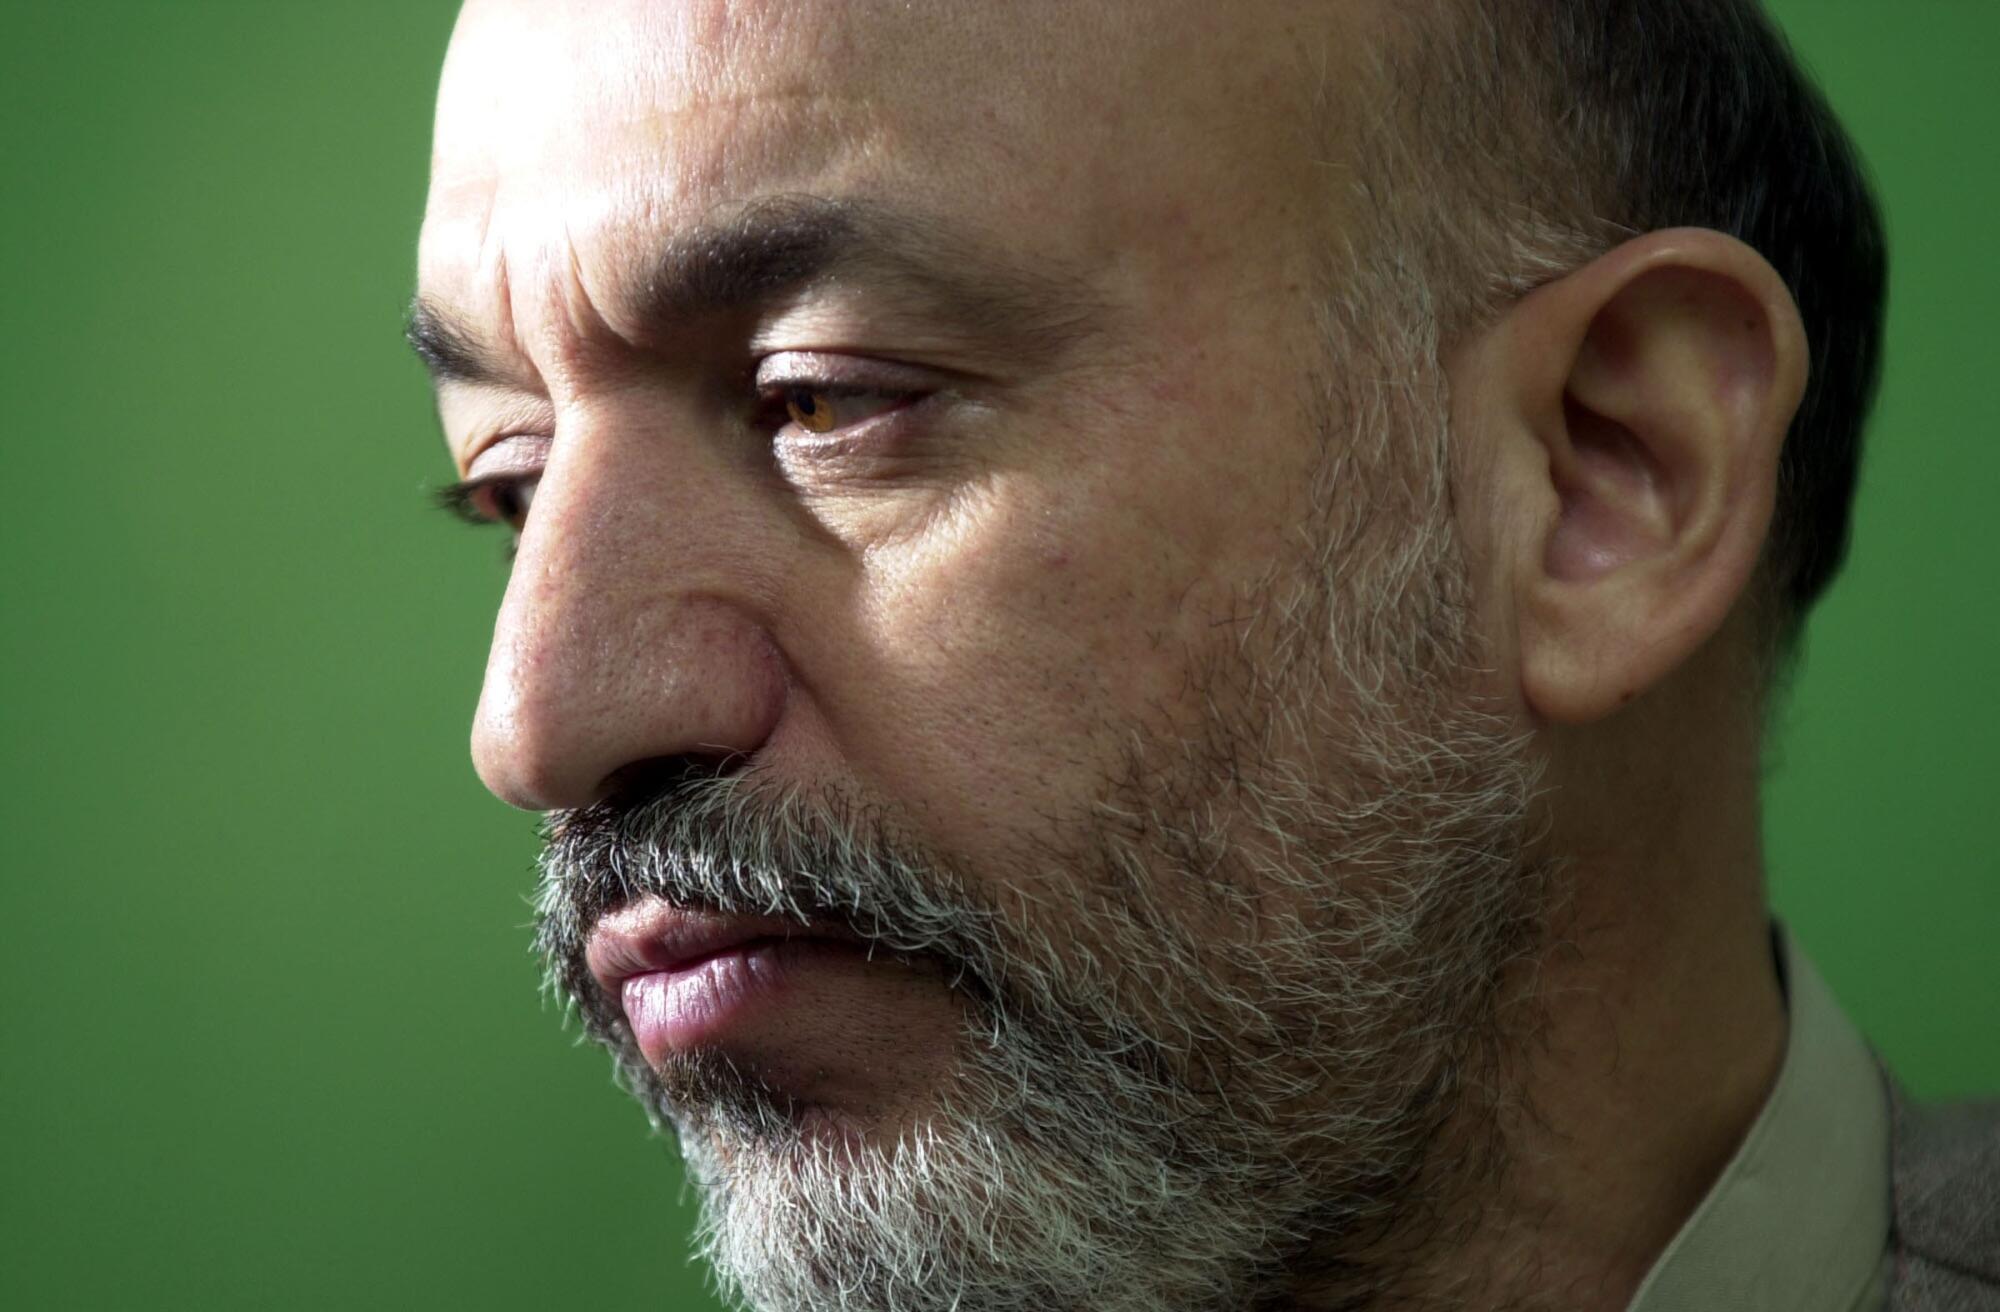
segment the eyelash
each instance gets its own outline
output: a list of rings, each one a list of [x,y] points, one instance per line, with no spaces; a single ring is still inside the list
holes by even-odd
[[[506,527],[510,530],[503,542],[502,559],[511,565],[518,551],[519,527],[500,511],[489,511],[480,504],[484,493],[516,495],[527,479],[500,475],[490,475],[478,478],[458,481],[435,490],[432,498],[437,506],[461,522],[480,528]]]
[[[480,503],[488,493],[497,498],[518,496],[522,485],[531,480],[525,477],[490,475],[453,483],[436,490],[434,497],[439,507],[462,521],[477,526],[486,526],[509,523],[515,516],[499,505],[490,510]],[[524,518],[525,509],[519,513]]]
[[[802,393],[838,404],[859,399],[878,398],[886,402],[880,409],[852,422],[824,430],[807,430],[811,439],[836,440],[847,430],[860,428],[923,401],[930,393],[811,378],[771,379],[759,384],[752,423],[775,440],[782,429],[797,423],[789,411]],[[508,503],[525,495],[531,502],[537,475],[492,474],[461,480],[435,490],[434,501],[442,510],[463,522],[480,527],[503,526],[513,529],[506,552],[510,560],[528,507],[513,510]]]

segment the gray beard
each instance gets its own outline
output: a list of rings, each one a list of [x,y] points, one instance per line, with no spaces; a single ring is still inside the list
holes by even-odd
[[[1276,617],[1262,644],[1221,645],[1195,668],[1210,710],[1191,734],[1103,734],[1126,753],[1097,796],[1007,862],[969,871],[922,845],[886,804],[691,768],[632,797],[549,817],[536,937],[550,974],[656,1123],[674,1126],[704,1204],[698,1244],[728,1293],[759,1312],[1110,1312],[1378,1305],[1437,1246],[1451,1242],[1458,1201],[1504,1167],[1495,1122],[1502,977],[1536,945],[1547,879],[1525,850],[1535,772],[1523,743],[1463,689],[1475,655],[1466,631],[1463,569],[1436,497],[1440,468],[1397,484],[1410,500],[1377,499],[1400,530],[1373,546],[1368,524],[1314,533],[1309,558],[1263,589],[1253,616]],[[935,965],[966,1006],[952,1074],[927,1115],[886,1142],[815,1132],[806,1109],[714,1053],[648,1069],[616,1004],[600,994],[583,964],[585,937],[599,915],[643,893],[686,906],[848,928],[885,952]],[[1334,553],[1368,558],[1367,583],[1328,584]],[[1028,910],[1010,911],[985,890],[1032,889]],[[1337,744],[1339,760],[1307,759],[1299,744]],[[1329,464],[1322,480],[1351,487],[1354,470]],[[1056,925],[1088,929],[1059,947]]]

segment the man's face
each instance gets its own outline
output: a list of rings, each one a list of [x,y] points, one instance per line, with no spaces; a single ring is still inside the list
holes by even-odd
[[[1532,918],[1532,882],[1515,868],[1528,770],[1466,670],[1478,651],[1444,497],[1437,413],[1423,387],[1377,386],[1423,353],[1329,329],[1328,186],[1305,121],[1326,57],[1227,7],[1024,5],[471,3],[446,66],[420,272],[448,439],[478,512],[515,519],[520,535],[473,738],[479,772],[500,797],[551,814],[541,939],[553,970],[651,1108],[677,1124],[709,1204],[709,1244],[725,1275],[759,1306],[1220,1306],[1271,1278],[1270,1253],[1343,1255],[1410,1198],[1505,959]]]

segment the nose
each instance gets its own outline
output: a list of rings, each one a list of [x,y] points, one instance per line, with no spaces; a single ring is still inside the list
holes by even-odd
[[[663,757],[749,757],[769,738],[783,710],[787,685],[784,661],[755,612],[745,529],[757,512],[722,490],[722,478],[694,476],[684,463],[668,473],[659,451],[572,434],[554,444],[523,533],[497,623],[472,737],[474,763],[487,788],[510,805],[535,811],[584,806],[605,796],[623,771]]]

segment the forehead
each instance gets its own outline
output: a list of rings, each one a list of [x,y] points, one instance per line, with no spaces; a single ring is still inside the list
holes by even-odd
[[[1073,78],[1083,62],[1095,62],[1099,78],[1132,61],[1133,44],[1118,58],[1085,59],[1087,38],[1110,26],[1107,9],[1088,0],[1062,6],[1046,0],[1018,0],[999,6],[946,0],[612,0],[468,0],[455,30],[441,92],[437,142],[441,157],[508,156],[517,162],[575,146],[609,126],[641,127],[691,111],[712,113],[749,102],[865,101],[887,111],[922,105],[934,126],[956,105],[987,118],[1012,102],[1023,106]],[[1015,113],[1003,127],[1022,127],[1029,118]]]
[[[1123,264],[1155,249],[1167,263],[1186,265],[1197,247],[1227,242],[1253,220],[1296,215],[1313,174],[1310,117],[1339,42],[1273,20],[1284,7],[1155,0],[1131,4],[1076,0],[771,0],[753,4],[719,0],[471,0],[459,19],[439,96],[431,194],[421,254],[423,284],[474,310],[495,287],[495,271],[603,260],[608,278],[634,244],[734,203],[790,192],[889,197],[930,212],[955,215],[992,238],[1063,242],[1069,261]]]

